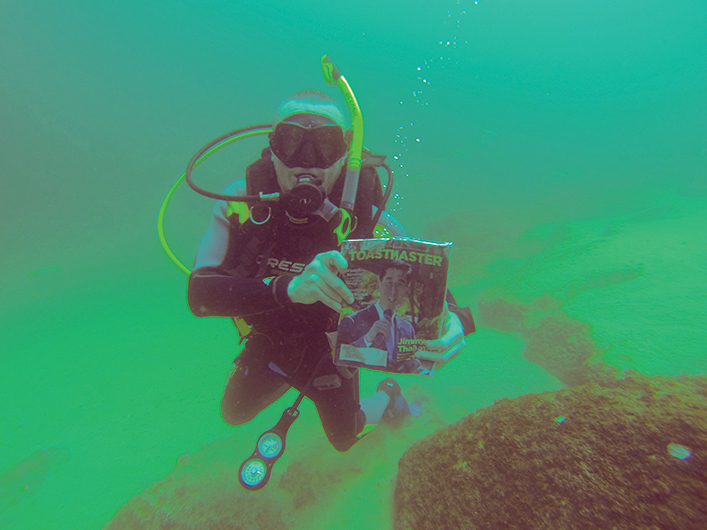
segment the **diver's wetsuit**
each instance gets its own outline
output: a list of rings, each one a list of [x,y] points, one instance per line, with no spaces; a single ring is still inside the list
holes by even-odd
[[[228,203],[217,201],[213,219],[199,248],[188,288],[189,307],[196,316],[216,316],[243,317],[253,330],[243,350],[237,358],[225,389],[222,404],[222,415],[229,424],[237,425],[247,422],[284,393],[288,385],[302,391],[322,356],[329,356],[317,374],[317,378],[328,375],[342,383],[339,388],[324,390],[311,385],[305,395],[315,403],[328,439],[337,450],[345,451],[355,443],[365,424],[365,416],[359,406],[357,374],[350,378],[342,377],[331,360],[331,348],[325,333],[337,330],[338,314],[320,302],[305,305],[292,303],[287,294],[287,286],[294,275],[301,273],[318,253],[336,249],[337,244],[326,222],[318,217],[303,225],[295,224],[284,218],[268,221],[277,224],[277,230],[264,234],[272,239],[271,244],[252,253],[249,263],[243,263],[244,239],[239,233],[238,215],[228,215]],[[229,185],[224,194],[245,195],[244,180]],[[395,235],[402,230],[395,220],[384,214],[382,221]]]
[[[243,350],[235,361],[225,389],[222,404],[222,413],[225,421],[233,425],[243,424],[280,397],[291,386],[302,392],[322,356],[327,356],[316,377],[327,376],[342,384],[337,388],[321,389],[311,384],[304,394],[315,403],[328,439],[337,450],[346,452],[356,441],[365,424],[365,414],[360,410],[358,390],[358,373],[349,378],[342,376],[331,360],[331,348],[325,333],[336,331],[339,315],[321,302],[309,305],[292,303],[287,294],[287,286],[294,275],[301,273],[318,253],[336,249],[336,242],[324,219],[316,218],[303,225],[294,224],[283,217],[270,221],[277,229],[266,233],[269,244],[252,249],[244,249],[248,240],[241,235],[237,215],[229,215],[228,204],[218,200],[210,225],[197,253],[194,269],[189,279],[188,303],[195,316],[218,316],[241,317],[252,326],[252,332]],[[394,235],[406,235],[398,222],[384,211],[379,222]],[[228,186],[224,193],[231,195],[245,195],[244,180]]]

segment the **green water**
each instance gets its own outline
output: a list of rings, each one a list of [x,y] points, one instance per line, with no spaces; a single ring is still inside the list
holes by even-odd
[[[610,365],[652,374],[706,373],[707,171],[707,5],[702,0],[597,2],[493,0],[353,2],[259,0],[238,2],[0,2],[0,242],[0,443],[0,527],[7,530],[101,528],[125,502],[164,477],[179,458],[219,439],[241,436],[245,458],[258,434],[273,425],[285,404],[278,404],[239,430],[223,424],[218,410],[222,385],[238,349],[229,320],[193,318],[185,304],[185,278],[166,260],[156,236],[156,216],[161,201],[195,151],[224,132],[271,120],[278,102],[294,92],[312,87],[341,99],[322,79],[318,59],[328,52],[354,88],[364,115],[367,147],[388,155],[397,180],[389,208],[414,236],[455,240],[452,291],[476,312],[478,294],[491,285],[521,286],[530,297],[553,294],[588,277],[600,278],[567,302],[566,313],[589,324]],[[396,462],[407,443],[498,399],[563,387],[557,379],[522,357],[523,341],[518,335],[499,333],[482,320],[461,356],[428,381],[402,380],[403,387],[428,398],[430,423],[381,450],[381,440],[357,444],[356,459],[368,449],[371,481],[387,481],[384,493],[349,474],[335,500],[318,507],[324,528],[390,528],[389,499]],[[184,189],[177,193],[167,217],[168,239],[183,261],[191,263],[213,203]],[[218,191],[258,155],[262,140],[247,140],[212,157],[200,177]],[[306,405],[287,449],[291,463],[316,447],[345,469],[353,456],[336,454],[325,441],[312,406]],[[636,281],[600,283],[615,270],[641,270]],[[372,392],[377,380],[370,374],[363,377],[362,393]],[[558,241],[549,236],[558,225],[564,229]],[[292,528],[309,528],[294,514]]]

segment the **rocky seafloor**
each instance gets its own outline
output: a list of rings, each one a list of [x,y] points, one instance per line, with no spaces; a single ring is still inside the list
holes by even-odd
[[[502,400],[438,431],[408,449],[400,462],[395,494],[395,530],[452,529],[626,529],[697,530],[707,528],[707,376],[649,377],[637,374],[604,388],[593,382],[568,389]]]

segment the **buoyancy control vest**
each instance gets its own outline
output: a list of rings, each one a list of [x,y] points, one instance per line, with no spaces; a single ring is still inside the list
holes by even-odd
[[[316,254],[339,248],[339,243],[329,223],[319,216],[312,216],[303,220],[294,220],[289,217],[279,202],[258,202],[249,210],[247,203],[228,203],[227,216],[231,227],[229,245],[236,252],[227,252],[227,259],[222,266],[234,275],[250,278],[300,274]],[[357,220],[354,230],[349,234],[348,239],[370,238],[373,234],[373,206],[379,207],[383,196],[381,182],[375,167],[382,157],[372,156],[362,162],[354,214]],[[262,193],[275,193],[280,191],[274,166],[272,162],[270,148],[264,148],[260,158],[246,169],[246,191],[250,196]],[[341,200],[346,170],[345,166],[327,198],[337,206]]]

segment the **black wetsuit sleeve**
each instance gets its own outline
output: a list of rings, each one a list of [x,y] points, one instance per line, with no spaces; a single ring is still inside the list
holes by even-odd
[[[193,314],[198,317],[209,316],[244,317],[267,312],[289,306],[293,304],[287,294],[287,287],[293,277],[279,276],[272,278],[249,278],[235,275],[230,273],[228,264],[232,264],[235,258],[243,249],[238,247],[233,231],[238,229],[238,225],[233,225],[228,218],[228,205],[223,201],[218,201],[215,206],[212,219],[197,253],[193,270],[189,278],[187,290],[187,299],[189,307]],[[238,195],[244,194],[245,184],[241,181],[234,183],[225,190],[225,194]]]
[[[212,316],[245,317],[271,311],[292,305],[287,292],[287,286],[293,277],[279,276],[266,283],[263,279],[234,277],[223,272],[217,267],[200,267],[193,271],[189,279],[187,293],[187,298],[190,309],[195,316]]]
[[[465,336],[475,332],[476,328],[471,311],[469,307],[459,307],[452,293],[448,289],[446,299],[450,311],[458,316],[462,324],[464,335]]]

